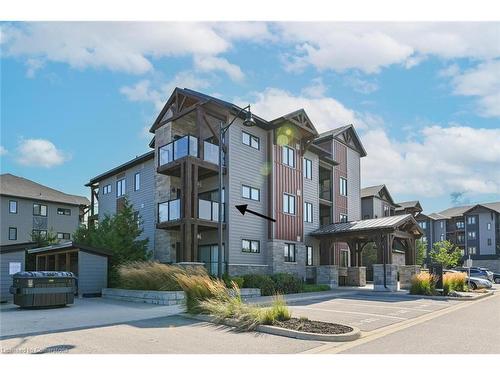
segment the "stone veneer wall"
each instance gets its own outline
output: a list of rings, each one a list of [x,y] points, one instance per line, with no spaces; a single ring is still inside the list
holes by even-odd
[[[349,267],[347,270],[347,285],[352,286],[365,286],[366,284],[366,267]]]
[[[333,289],[339,286],[338,276],[339,278],[338,267],[335,265],[321,265],[317,267],[316,272],[317,276],[316,280],[317,284],[324,284],[328,285]]]
[[[237,276],[251,274],[269,274],[269,266],[267,265],[263,265],[241,264],[228,264],[228,272],[230,276]]]
[[[277,273],[291,273],[304,280],[306,276],[306,249],[305,244],[291,241],[274,240],[267,243],[268,263],[270,266],[270,273],[274,274]],[[296,262],[285,262],[284,257],[284,247],[285,243],[294,243],[296,248]]]
[[[417,265],[407,265],[403,266],[399,266],[399,274],[400,288],[403,289],[410,289],[411,285],[411,280],[413,276],[420,273],[420,271],[421,267]]]
[[[384,268],[383,264],[373,264],[374,282],[374,291],[398,291],[398,279],[397,281],[398,267],[400,266],[393,264],[386,264],[386,284],[387,288],[384,287]]]

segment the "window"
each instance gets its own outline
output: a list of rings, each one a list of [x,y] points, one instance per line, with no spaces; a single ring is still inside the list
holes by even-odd
[[[260,142],[259,138],[243,131],[242,134],[242,143],[258,150],[260,147]]]
[[[445,240],[445,236],[446,235],[442,234],[440,236],[440,241],[444,241]]]
[[[312,223],[313,221],[313,207],[312,203],[305,202],[304,205],[304,222]]]
[[[33,204],[33,215],[36,216],[47,216],[47,206],[45,205],[37,204]]]
[[[65,233],[59,232],[57,233],[57,237],[60,241],[61,239],[68,240],[70,239],[70,233]]]
[[[45,230],[39,230],[33,229],[32,233],[35,238],[44,239],[47,237],[47,231]]]
[[[420,221],[419,224],[420,228],[425,230],[427,226],[426,224],[428,224],[424,221]]]
[[[422,237],[422,242],[427,243],[427,237],[425,236]]]
[[[17,214],[17,201],[13,200],[10,200],[9,203],[9,213],[12,213]]]
[[[292,214],[295,215],[295,196],[284,193],[283,196],[283,212],[288,214]]]
[[[347,267],[349,266],[348,257],[348,251],[346,250],[341,250],[340,253],[340,266],[343,267]]]
[[[287,146],[283,146],[283,156],[282,154],[283,160],[283,164],[287,165],[293,168],[295,168],[295,150]]]
[[[476,232],[474,231],[469,231],[468,234],[468,238],[471,239],[476,239]]]
[[[467,217],[467,223],[468,225],[472,225],[476,223],[476,217],[474,216],[471,216]]]
[[[476,253],[476,247],[469,247],[468,249],[468,253],[471,255],[475,255]]]
[[[444,229],[444,221],[440,221],[440,228],[443,229]]]
[[[261,200],[260,199],[260,190],[256,188],[251,187],[246,185],[242,185],[242,197],[245,198],[257,201]]]
[[[308,179],[312,180],[312,161],[308,159],[304,158],[303,161],[304,177]]]
[[[386,217],[390,216],[390,207],[388,205],[384,205],[383,207],[384,213],[384,217]]]
[[[306,265],[308,266],[312,266],[313,264],[313,247],[311,246],[306,246]]]
[[[464,229],[464,223],[463,221],[459,221],[457,222],[456,223],[456,228],[459,229]]]
[[[284,246],[284,261],[287,262],[295,262],[296,257],[295,250],[295,244],[290,244],[286,243]]]
[[[492,240],[493,239],[489,238],[487,240],[487,245],[490,246],[492,245]]]
[[[339,194],[343,196],[347,196],[347,179],[342,177],[340,177]]]
[[[141,178],[140,172],[136,172],[134,176],[134,191],[138,191],[140,188]]]
[[[457,235],[457,242],[460,243],[464,243],[464,235]]]
[[[242,241],[242,252],[253,253],[260,253],[260,241],[256,240],[252,240],[244,239]]]
[[[103,186],[103,194],[105,195],[111,193],[111,184],[110,184]]]
[[[9,237],[8,236],[9,240],[17,240],[17,228],[15,227],[9,227],[9,235],[8,233]]]
[[[125,195],[126,191],[126,181],[125,179],[121,179],[116,182],[116,196],[119,197]]]
[[[491,230],[491,223],[487,223],[487,230]]]
[[[70,216],[71,214],[71,209],[61,208],[57,208],[57,214],[59,215],[63,215]]]
[[[339,214],[339,221],[342,222],[347,222],[348,220],[348,216],[345,214]]]

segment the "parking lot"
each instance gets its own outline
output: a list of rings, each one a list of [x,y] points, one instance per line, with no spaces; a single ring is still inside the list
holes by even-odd
[[[436,311],[444,309],[463,302],[450,300],[433,300],[401,295],[378,295],[374,292],[365,294],[361,293],[349,295],[345,295],[338,298],[326,298],[302,301],[289,303],[295,316],[307,316],[309,319],[329,322],[346,324],[358,327],[362,332],[369,332],[380,328],[411,319]]]

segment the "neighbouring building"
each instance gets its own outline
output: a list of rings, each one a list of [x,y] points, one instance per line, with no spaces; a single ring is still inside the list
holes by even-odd
[[[395,214],[398,215],[407,214],[411,214],[414,216],[416,216],[423,211],[422,207],[419,202],[420,201],[404,201],[406,202],[402,202],[396,203]]]
[[[370,219],[382,217],[394,216],[397,205],[394,201],[385,185],[377,185],[375,186],[366,187],[361,189],[361,195],[362,215],[363,219]]]
[[[90,203],[86,197],[64,193],[27,179],[10,174],[1,174],[0,179],[0,205],[1,209],[0,218],[0,245],[10,245],[31,242],[33,233],[45,236],[49,231],[55,233],[59,241],[68,241],[84,219],[85,211]]]

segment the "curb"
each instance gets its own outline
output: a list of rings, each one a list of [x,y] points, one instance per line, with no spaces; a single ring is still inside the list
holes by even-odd
[[[478,300],[495,294],[496,293],[492,291],[488,291],[488,292],[475,295],[475,296],[454,297],[442,296],[435,296],[417,295],[407,294],[410,296],[424,299],[445,301],[450,300],[461,301],[466,302]]]
[[[322,334],[297,331],[280,327],[265,325],[258,325],[254,330],[263,333],[272,334],[296,339],[322,341],[331,342],[344,342],[353,341],[361,337],[361,332],[359,328],[350,326],[353,330],[350,332],[342,334]],[[193,315],[186,313],[178,315],[188,318],[216,324],[221,324],[233,327],[238,327],[235,319],[227,319],[222,322],[219,321],[214,317],[202,315]]]

